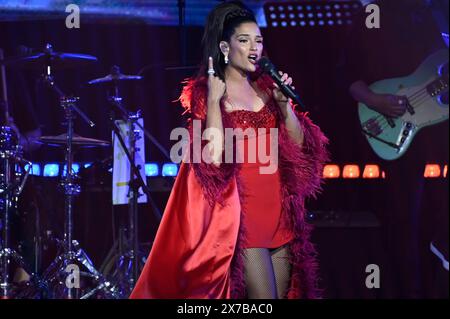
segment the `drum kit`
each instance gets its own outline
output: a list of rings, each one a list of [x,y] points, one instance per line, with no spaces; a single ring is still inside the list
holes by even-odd
[[[118,257],[114,276],[108,278],[96,269],[86,253],[73,237],[74,220],[73,215],[74,201],[81,191],[76,174],[73,169],[74,148],[110,147],[110,142],[79,136],[74,131],[74,123],[76,115],[93,128],[96,124],[77,106],[78,98],[65,94],[58,85],[53,74],[54,70],[76,69],[96,62],[97,58],[91,55],[55,52],[49,43],[42,52],[28,55],[4,59],[0,51],[0,65],[3,76],[4,119],[0,131],[0,207],[2,236],[0,242],[0,299],[15,298],[47,298],[70,299],[105,298],[127,298],[136,282],[143,262],[139,254],[137,230],[137,212],[139,189],[146,193],[157,219],[161,217],[159,210],[153,201],[139,171],[139,167],[135,165],[136,140],[142,137],[135,132],[143,132],[163,153],[167,154],[163,147],[146,131],[138,121],[141,116],[140,111],[134,113],[127,110],[123,105],[118,86],[124,81],[141,81],[143,76],[122,74],[117,66],[112,67],[110,74],[87,82],[88,87],[106,83],[113,90],[108,95],[108,103],[111,107],[110,119],[115,133],[125,152],[130,165],[129,188],[129,218],[127,248]],[[10,220],[11,212],[17,209],[17,202],[32,168],[32,163],[23,158],[23,153],[18,134],[9,124],[9,114],[6,91],[5,68],[31,68],[41,70],[42,81],[59,96],[59,105],[64,112],[65,133],[55,136],[41,136],[38,141],[44,145],[64,148],[65,171],[60,184],[64,197],[64,237],[58,240],[60,248],[56,257],[47,269],[41,274],[31,271],[22,258],[11,246],[10,237]],[[12,277],[11,267],[13,263],[25,270],[30,277],[25,290],[18,292]],[[128,136],[129,147],[127,147],[116,123],[116,109],[120,119],[129,125]],[[79,285],[81,277],[87,283],[82,290]]]

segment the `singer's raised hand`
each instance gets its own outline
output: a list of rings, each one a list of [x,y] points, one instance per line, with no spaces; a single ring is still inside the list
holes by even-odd
[[[225,82],[221,79],[215,75],[215,72],[212,57],[209,57],[208,62],[208,101],[215,103],[219,103],[221,99],[225,92]]]

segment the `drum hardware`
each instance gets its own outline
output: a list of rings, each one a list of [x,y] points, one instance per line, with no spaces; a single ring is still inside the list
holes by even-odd
[[[4,65],[0,65],[0,73],[2,81],[2,96],[0,100],[1,112],[0,143],[0,206],[2,235],[0,241],[0,299],[4,299],[13,297],[14,284],[10,280],[10,267],[13,262],[29,274],[31,281],[39,281],[37,277],[25,263],[23,257],[14,250],[10,245],[10,214],[17,209],[18,198],[22,191],[32,168],[30,163],[22,158],[22,151],[19,145],[19,138],[16,133],[9,125],[9,110],[5,69]],[[0,61],[3,61],[3,50],[0,48]],[[28,169],[24,168],[28,165]]]
[[[86,83],[89,85],[100,84],[105,83],[103,84],[107,84],[116,83],[120,81],[141,80],[143,79],[143,77],[139,75],[125,75],[120,72],[120,68],[117,66],[113,66],[111,69],[111,73],[101,78],[94,79]],[[115,87],[118,91],[118,88],[116,84]],[[117,90],[116,93],[118,92]]]
[[[47,44],[44,53],[29,59],[25,59],[24,63],[28,66],[32,66],[35,64],[42,66],[44,70],[42,77],[45,84],[55,92],[59,97],[60,105],[64,111],[67,131],[66,136],[65,160],[67,171],[60,185],[63,191],[65,199],[65,220],[63,242],[63,251],[59,254],[48,268],[44,272],[42,278],[50,288],[51,297],[72,299],[78,297],[82,297],[79,287],[68,285],[65,279],[68,278],[68,267],[74,265],[79,265],[87,270],[87,272],[80,272],[79,275],[88,276],[94,279],[95,283],[104,285],[103,291],[110,297],[115,297],[115,292],[108,290],[109,284],[95,268],[85,252],[73,238],[73,200],[81,191],[80,187],[76,182],[76,174],[72,171],[73,157],[74,137],[74,130],[73,126],[76,112],[91,128],[95,125],[76,105],[78,98],[66,96],[57,85],[53,77],[52,72],[53,68],[64,68],[76,66],[90,62],[96,61],[96,59],[89,56],[74,54],[54,53],[51,45]]]
[[[38,280],[37,277],[25,263],[23,257],[12,248],[10,242],[10,214],[17,209],[18,198],[22,191],[28,177],[31,171],[31,163],[25,160],[21,156],[21,151],[18,145],[18,139],[14,131],[9,126],[2,126],[0,129],[0,210],[2,213],[2,218],[1,222],[2,228],[2,236],[0,242],[0,299],[5,299],[13,297],[15,283],[14,285],[10,280],[10,267],[13,262],[18,266],[25,270],[30,276],[30,280]]]
[[[169,158],[168,153],[156,140],[138,121],[141,117],[140,110],[134,113],[127,110],[122,103],[122,98],[119,93],[119,83],[131,80],[141,80],[142,76],[123,75],[118,66],[112,66],[110,74],[102,78],[92,80],[87,83],[89,85],[104,84],[108,84],[111,89],[107,96],[107,100],[111,106],[110,117],[111,126],[130,164],[129,190],[128,215],[128,237],[125,243],[116,246],[120,253],[114,254],[110,254],[116,261],[116,268],[112,275],[113,286],[117,289],[121,297],[128,297],[134,287],[140,273],[140,265],[145,264],[145,258],[140,258],[142,257],[139,251],[138,234],[138,205],[139,189],[142,189],[147,196],[157,220],[161,220],[161,213],[152,198],[148,187],[145,183],[136,164],[135,158],[136,154],[136,141],[143,137],[138,135],[137,127]],[[128,133],[129,147],[127,148],[124,139],[116,122],[115,108],[119,110],[119,118],[129,125]]]
[[[122,245],[113,245],[113,249],[118,249],[120,253],[113,256],[117,261],[113,281],[107,281],[101,273],[95,269],[88,256],[73,237],[73,199],[82,191],[77,183],[77,175],[72,171],[73,157],[73,148],[78,147],[109,147],[110,142],[82,137],[74,133],[74,122],[76,114],[92,127],[96,125],[77,107],[78,98],[65,95],[56,83],[52,74],[54,69],[64,69],[77,68],[97,61],[96,57],[82,54],[54,52],[51,45],[47,44],[43,52],[5,59],[0,56],[0,67],[41,69],[43,82],[59,96],[60,106],[64,111],[66,123],[66,133],[55,136],[43,136],[38,141],[43,144],[65,148],[65,162],[67,171],[60,184],[64,194],[64,235],[62,240],[57,240],[58,250],[57,256],[39,279],[24,265],[24,269],[31,274],[36,285],[47,293],[49,298],[76,298],[87,299],[101,292],[112,298],[127,297],[133,288],[139,275],[139,265],[145,264],[145,257],[138,252],[137,213],[139,192],[141,188],[146,193],[156,218],[160,221],[161,213],[150,196],[150,192],[139,172],[139,168],[135,164],[136,140],[144,137],[135,135],[137,128],[170,160],[169,153],[158,142],[138,121],[141,116],[140,111],[133,113],[128,111],[123,105],[119,92],[118,85],[124,81],[138,81],[143,78],[139,75],[123,75],[116,66],[111,69],[111,73],[104,77],[88,81],[89,85],[105,84],[113,87],[113,92],[108,92],[107,97],[108,104],[111,108],[111,125],[131,165],[129,183],[130,184],[128,230]],[[93,281],[96,285],[93,289],[84,291],[64,285],[65,280],[68,276],[67,267],[74,264],[80,266],[80,275]],[[0,199],[4,196],[22,189],[31,170],[31,163],[22,161],[24,177],[20,182],[8,183],[0,192]],[[127,149],[119,129],[115,122],[115,109],[119,110],[119,117],[129,124],[129,138],[131,147]],[[5,249],[1,259],[20,257],[11,250]],[[10,287],[2,285],[0,287],[8,297]],[[9,162],[21,158],[17,157],[8,157]],[[1,144],[0,151],[4,150],[6,146]],[[26,171],[25,164],[29,165]]]
[[[110,142],[102,140],[90,138],[83,137],[78,135],[74,133],[72,139],[72,145],[81,148],[104,147],[110,147]],[[62,147],[66,146],[67,140],[67,135],[68,134],[64,133],[56,136],[43,136],[38,139],[38,142],[49,146]]]
[[[30,69],[42,69],[42,67],[50,66],[56,69],[71,69],[83,67],[97,61],[97,58],[93,56],[84,54],[72,53],[54,52],[51,45],[47,44],[43,52],[21,56],[14,57],[3,59],[0,58],[0,65],[4,65],[8,67]]]

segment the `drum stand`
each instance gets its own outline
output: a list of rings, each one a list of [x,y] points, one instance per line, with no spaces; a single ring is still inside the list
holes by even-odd
[[[115,269],[110,277],[114,288],[122,298],[127,298],[130,294],[136,283],[147,256],[140,252],[138,237],[138,199],[141,195],[138,189],[142,189],[151,205],[157,221],[161,219],[161,213],[151,197],[150,191],[143,179],[140,173],[140,167],[136,166],[136,141],[143,137],[138,134],[137,127],[141,129],[147,137],[149,134],[141,125],[138,121],[141,117],[140,111],[133,113],[125,109],[122,104],[122,99],[119,95],[117,81],[113,81],[113,94],[108,96],[109,103],[115,108],[119,109],[122,120],[128,124],[128,134],[129,146],[128,149],[119,128],[115,121],[114,109],[112,110],[110,118],[113,130],[130,164],[128,215],[128,231],[122,246],[122,237],[118,246],[118,254],[114,254],[113,258],[115,265]],[[119,72],[118,67],[114,67],[112,73]]]
[[[25,263],[22,256],[17,253],[14,249],[10,248],[9,225],[10,227],[10,213],[17,208],[17,199],[23,189],[26,181],[31,170],[31,163],[24,160],[18,155],[19,151],[19,147],[13,139],[14,133],[10,127],[3,125],[0,129],[0,143],[5,149],[0,150],[0,158],[2,171],[0,173],[0,211],[3,211],[1,223],[2,227],[2,237],[0,241],[0,299],[7,299],[13,297],[14,284],[10,283],[10,266],[12,262],[26,271],[30,276],[30,281],[34,281],[38,278]],[[20,165],[24,175],[22,181],[16,179],[16,165]],[[24,169],[28,163],[28,170]]]
[[[113,290],[109,289],[110,283],[105,280],[100,272],[96,270],[88,256],[80,246],[77,241],[73,240],[73,200],[80,192],[80,186],[75,182],[76,176],[72,171],[73,157],[72,142],[74,133],[73,124],[74,116],[73,111],[76,111],[91,127],[95,124],[75,105],[78,98],[72,98],[66,97],[63,93],[56,85],[51,74],[51,68],[48,64],[44,78],[44,82],[58,94],[60,98],[60,103],[65,112],[65,117],[67,129],[67,138],[65,154],[66,172],[65,177],[61,183],[65,197],[65,220],[62,252],[56,258],[43,274],[42,279],[49,287],[50,298],[67,299],[72,299],[77,298],[86,299],[101,290],[105,294],[107,298],[116,298],[116,294]],[[91,278],[97,285],[97,287],[83,295],[81,292],[80,281],[82,276]],[[87,271],[83,273],[78,265],[84,267]]]
[[[136,165],[136,141],[143,137],[139,135],[136,125],[141,116],[139,111],[135,113],[131,113],[122,108],[123,112],[125,112],[123,117],[128,126],[128,135],[129,147],[127,147],[120,129],[115,122],[113,113],[112,111],[111,118],[112,128],[130,164],[129,190],[128,217],[128,235],[124,242],[125,245],[119,245],[119,250],[120,256],[116,255],[115,270],[112,274],[111,279],[121,297],[125,298],[129,296],[136,283],[142,267],[145,262],[145,256],[139,251],[138,230],[138,199],[141,195],[139,192],[140,187],[145,192],[149,201],[152,202],[149,190],[144,181],[140,173],[140,167]],[[116,95],[110,97],[110,102],[114,103],[121,108],[121,98]],[[127,249],[124,252],[123,248]]]

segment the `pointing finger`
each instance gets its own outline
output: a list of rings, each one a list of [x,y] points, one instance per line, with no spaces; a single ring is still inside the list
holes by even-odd
[[[209,57],[208,62],[208,69],[213,69],[213,61],[212,57]]]

